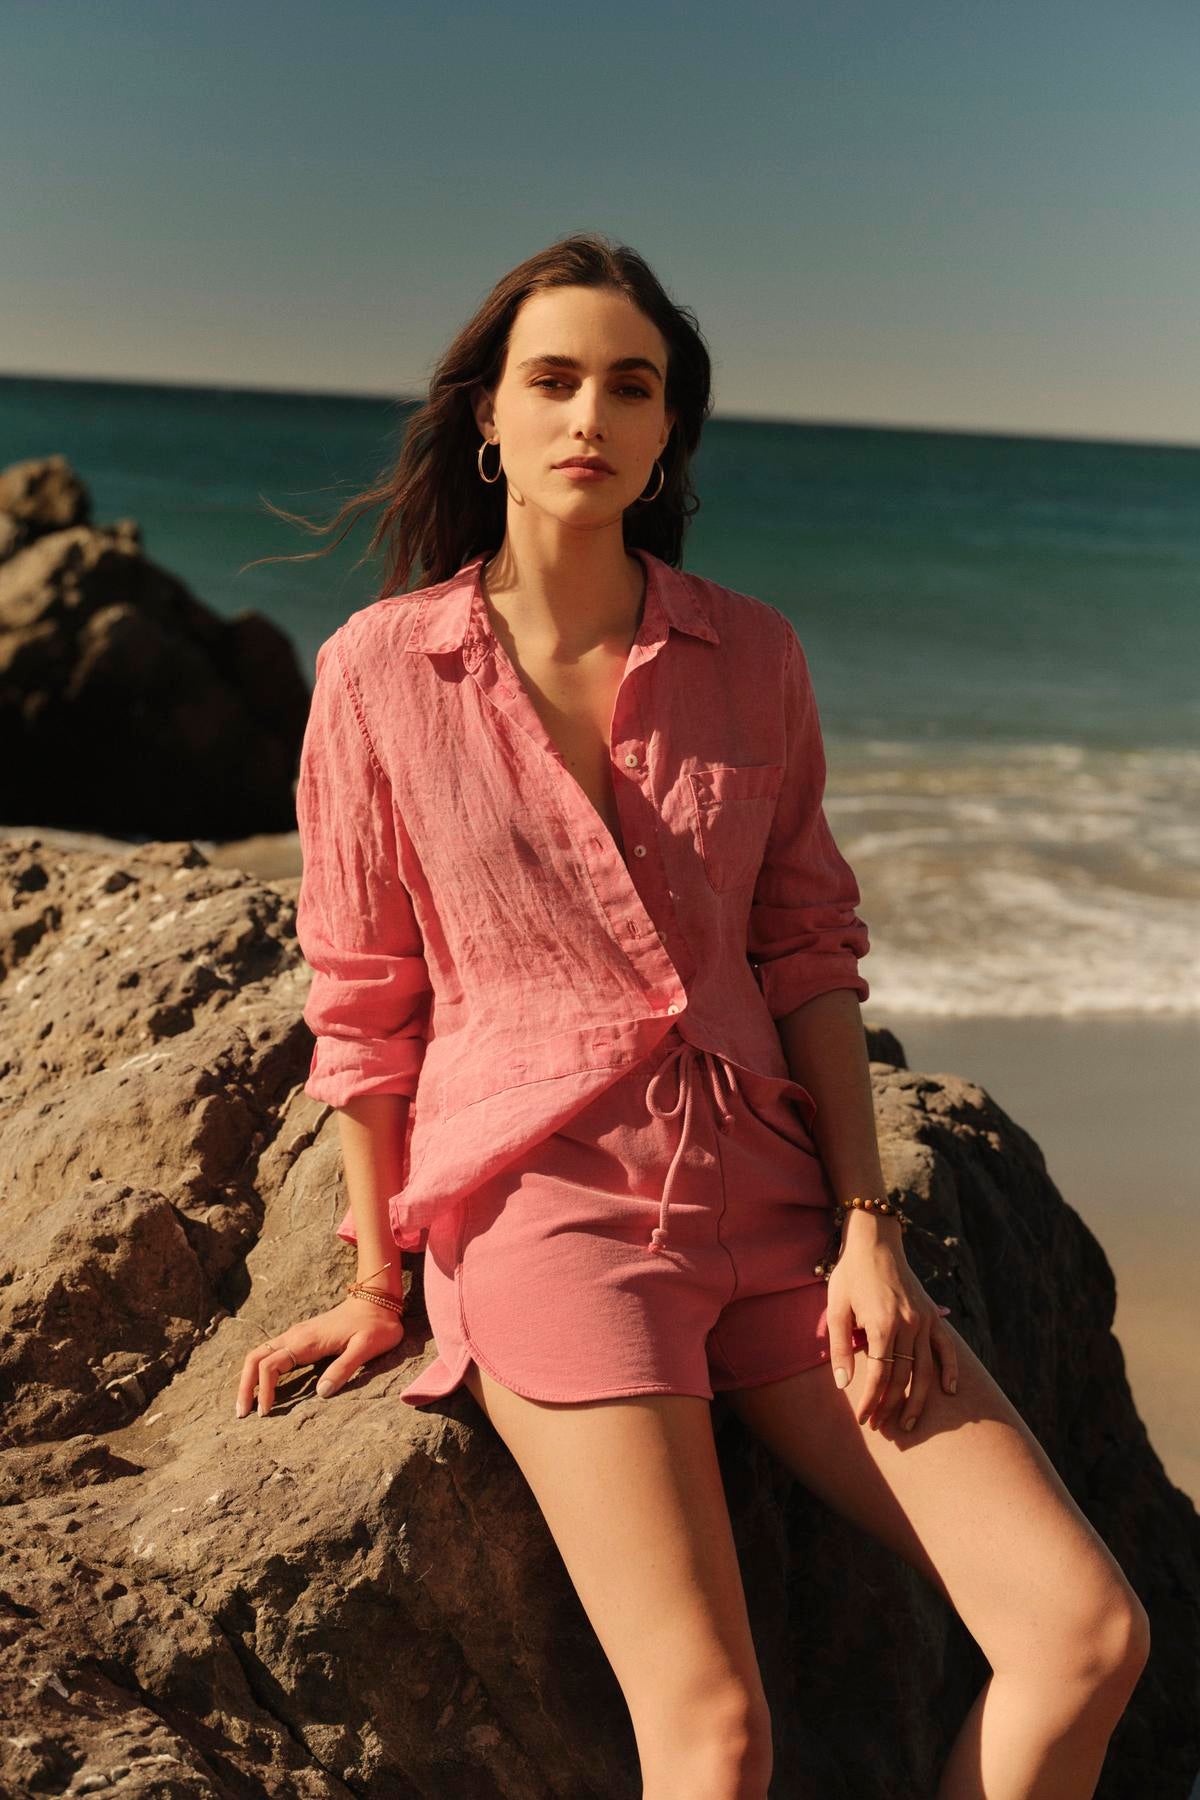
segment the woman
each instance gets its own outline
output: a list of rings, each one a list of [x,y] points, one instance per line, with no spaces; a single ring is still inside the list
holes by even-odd
[[[523,1470],[629,1703],[647,1795],[765,1796],[772,1737],[714,1447],[710,1401],[718,1390],[803,1483],[910,1561],[958,1611],[994,1670],[952,1746],[938,1796],[1091,1796],[1110,1736],[1148,1655],[1146,1613],[1026,1425],[910,1269],[879,1159],[861,1007],[867,938],[856,884],[824,821],[822,740],[805,659],[791,624],[774,607],[678,569],[692,495],[687,471],[710,406],[708,357],[696,326],[631,250],[580,236],[549,247],[502,280],[444,357],[391,480],[341,511],[387,502],[373,545],[390,532],[395,554],[383,595],[322,644],[297,800],[305,859],[297,931],[314,976],[305,1016],[317,1037],[307,1092],[337,1107],[350,1207],[337,1232],[358,1247],[359,1278],[342,1303],[247,1355],[237,1411],[269,1412],[281,1373],[332,1357],[317,1390],[327,1396],[403,1338],[400,1248],[425,1248],[425,1298],[439,1354],[402,1395],[418,1406],[466,1385]],[[401,591],[418,556],[428,584]]]

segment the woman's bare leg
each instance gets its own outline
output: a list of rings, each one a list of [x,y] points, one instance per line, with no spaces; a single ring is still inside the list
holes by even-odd
[[[940,1800],[1088,1800],[1095,1790],[1110,1736],[1144,1667],[1150,1637],[1145,1611],[1113,1556],[1071,1497],[1039,1442],[957,1331],[958,1393],[945,1393],[936,1378],[916,1428],[907,1434],[893,1422],[878,1429],[857,1421],[869,1364],[859,1353],[850,1386],[839,1392],[827,1363],[777,1383],[726,1395],[742,1419],[814,1493],[906,1558],[948,1599],[979,1644],[993,1671],[955,1741],[936,1794]]]
[[[766,1800],[771,1769],[771,1730],[714,1442],[710,1402],[701,1397],[648,1395],[574,1405],[540,1403],[514,1394],[472,1363],[466,1383],[513,1456],[533,1493],[630,1709],[641,1762],[644,1800]]]

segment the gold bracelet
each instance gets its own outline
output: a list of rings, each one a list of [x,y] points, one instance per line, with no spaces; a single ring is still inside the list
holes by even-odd
[[[362,1281],[356,1281],[347,1287],[347,1293],[352,1296],[359,1296],[370,1299],[399,1315],[403,1316],[403,1301],[394,1295],[383,1293],[368,1286],[367,1283],[376,1275],[391,1267],[391,1260]]]

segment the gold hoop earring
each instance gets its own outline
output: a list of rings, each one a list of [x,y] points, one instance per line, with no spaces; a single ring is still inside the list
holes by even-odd
[[[653,493],[648,495],[644,494],[638,497],[639,501],[647,503],[656,499],[664,484],[665,476],[661,463],[656,457],[654,466],[658,469],[659,479],[658,485]]]
[[[498,453],[498,465],[495,475],[487,478],[483,468],[483,455],[489,444],[489,440],[482,440],[477,455],[477,465],[480,477],[487,485],[492,485],[499,480],[502,471],[499,445],[496,441],[496,446]]]

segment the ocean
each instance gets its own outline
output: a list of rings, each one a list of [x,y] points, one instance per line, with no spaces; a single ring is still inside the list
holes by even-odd
[[[795,621],[813,672],[829,764],[827,811],[836,839],[857,874],[873,947],[862,968],[871,984],[870,1016],[1086,1018],[1103,1014],[1195,1018],[1200,1002],[1200,448],[716,418],[709,422],[694,471],[702,506],[686,540],[685,566],[779,606]],[[320,641],[379,588],[379,560],[363,561],[368,526],[323,560],[238,571],[255,556],[307,550],[319,542],[271,516],[261,498],[322,520],[394,459],[412,403],[353,396],[11,377],[0,379],[0,464],[62,452],[89,486],[96,520],[137,519],[147,552],[222,615],[256,608],[289,632],[307,676]]]

